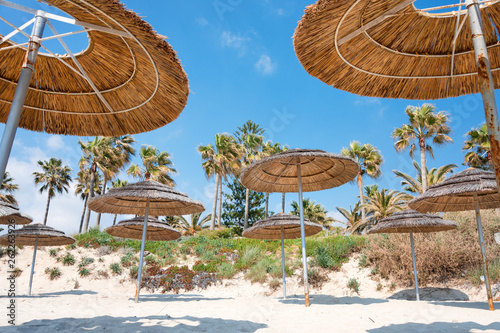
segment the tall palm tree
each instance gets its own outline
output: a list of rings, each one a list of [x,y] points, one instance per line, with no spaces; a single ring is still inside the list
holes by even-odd
[[[185,236],[191,236],[205,228],[210,227],[207,225],[211,219],[211,215],[209,214],[201,218],[201,213],[195,213],[190,215],[190,222],[183,216],[176,216],[174,224],[175,228],[180,229]]]
[[[366,175],[373,179],[378,178],[381,174],[380,168],[383,161],[382,155],[380,153],[377,148],[369,144],[362,144],[357,141],[351,141],[349,147],[341,149],[341,154],[345,156],[350,157],[358,163],[359,169],[356,181],[359,189],[359,194],[362,217],[362,223],[366,223],[366,213],[364,205],[363,190],[363,176]]]
[[[90,210],[87,209],[87,202],[90,195],[90,169],[79,169],[78,176],[75,180],[78,182],[75,186],[75,196],[80,194],[80,198],[84,201],[84,205],[79,228],[79,233],[82,233],[83,226],[85,215],[86,213],[90,214]],[[98,194],[101,194],[101,189],[102,181],[100,177],[99,173],[97,173],[94,182],[94,187],[93,191]]]
[[[417,148],[416,141],[420,150],[420,166],[422,170],[426,170],[426,151],[434,159],[433,149],[431,145],[427,144],[427,140],[432,139],[432,143],[439,146],[454,141],[448,135],[451,131],[449,124],[449,115],[444,111],[435,112],[435,107],[429,104],[425,104],[420,107],[408,106],[405,111],[409,118],[409,124],[404,124],[402,127],[394,129],[392,136],[396,141],[394,145],[397,152],[401,152],[410,147],[409,155],[412,159]],[[423,186],[422,191],[425,192],[427,188],[427,183],[426,174],[424,171],[422,182]]]
[[[262,150],[262,156],[265,157],[269,156],[283,152],[287,151],[290,149],[285,145],[281,146],[280,143],[278,143],[272,144],[271,141],[268,141],[263,145]],[[264,194],[266,195],[265,200],[266,200],[265,207],[265,217],[269,216],[268,215],[269,195],[269,193]],[[285,193],[282,193],[282,208],[284,214],[285,204]]]
[[[417,172],[417,176],[416,179],[404,173],[397,170],[393,170],[394,174],[398,177],[402,178],[401,183],[404,190],[412,194],[417,195],[423,193],[422,178],[422,172],[417,162],[413,160],[413,165]],[[448,173],[453,173],[453,169],[457,168],[457,165],[453,164],[448,164],[437,168],[433,168],[430,170],[427,169],[426,175],[427,183],[427,188],[432,185],[442,182],[446,177]]]
[[[361,215],[360,203],[359,201],[354,205],[354,209],[351,205],[348,210],[342,207],[335,207],[338,212],[346,219],[346,222],[338,220],[335,220],[335,222],[339,222],[345,224],[346,224],[346,232],[353,234],[359,234],[366,227],[366,223],[363,222]]]
[[[487,170],[493,170],[491,148],[486,123],[484,123],[477,128],[472,129],[466,133],[466,139],[463,146],[463,151],[467,151],[465,158],[465,164],[471,167],[480,168]]]
[[[406,208],[406,203],[409,199],[409,195],[393,190],[384,189],[372,193],[372,196],[365,198],[367,202],[364,206],[366,207],[367,211],[370,216],[370,223],[375,224],[382,219],[388,217],[397,211],[402,210]]]
[[[48,195],[43,225],[46,225],[50,201],[57,193],[68,192],[69,182],[72,180],[71,175],[71,168],[67,166],[62,166],[62,159],[50,158],[49,161],[38,161],[39,166],[42,168],[43,172],[35,172],[33,173],[35,185],[41,184],[40,193],[47,191]]]
[[[215,145],[209,144],[205,146],[199,145],[196,150],[201,154],[202,160],[202,166],[208,179],[212,178],[215,174],[215,178],[214,196],[212,209],[210,229],[213,230],[215,227],[215,220],[218,194],[220,190],[222,179],[226,180],[229,175],[233,175],[237,173],[241,166],[240,158],[243,156],[243,150],[240,144],[237,143],[234,137],[228,134],[215,134]]]
[[[19,189],[19,188],[18,184],[13,183],[14,179],[10,176],[9,172],[5,172],[3,178],[3,180],[0,186],[0,191],[7,192],[5,193],[0,193],[0,200],[9,203],[17,205],[17,201],[15,198],[12,194],[14,191]]]
[[[165,151],[161,151],[155,147],[143,145],[140,150],[140,156],[143,163],[143,167],[136,164],[132,164],[127,171],[127,174],[131,175],[136,178],[147,180],[153,180],[172,187],[176,185],[174,180],[171,178],[171,174],[177,173],[170,158],[171,158],[170,154]]]
[[[315,201],[311,201],[310,198],[303,198],[303,207],[304,217],[308,219],[313,222],[320,224],[327,229],[331,228],[331,223],[335,220],[326,216],[327,211],[320,203],[316,204]],[[300,215],[300,207],[296,201],[292,201],[291,205],[292,209],[291,214],[298,216]]]
[[[115,181],[112,181],[112,187],[115,188],[120,188],[125,186],[129,184],[127,180],[116,179]],[[115,225],[117,217],[118,214],[115,214],[114,217],[113,221],[113,225]]]

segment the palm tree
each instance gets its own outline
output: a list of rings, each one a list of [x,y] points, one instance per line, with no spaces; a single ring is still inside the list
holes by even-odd
[[[210,226],[206,224],[212,219],[210,214],[202,218],[200,213],[195,213],[190,215],[190,222],[183,216],[176,216],[174,224],[176,228],[182,230],[183,235],[189,236],[193,235],[197,232]]]
[[[140,156],[143,163],[143,168],[136,164],[132,164],[127,171],[127,174],[131,175],[135,178],[138,178],[146,180],[153,180],[172,187],[176,185],[174,180],[171,178],[170,174],[177,173],[170,158],[170,154],[165,151],[161,151],[155,147],[143,145],[140,150]]]
[[[373,192],[371,197],[364,197],[368,202],[364,205],[367,211],[370,216],[370,223],[375,224],[382,219],[388,217],[397,211],[402,210],[406,208],[406,203],[409,199],[409,195],[395,190],[382,189],[382,190]]]
[[[417,172],[417,177],[416,179],[404,173],[397,170],[393,170],[394,174],[398,177],[402,178],[401,185],[405,191],[409,192],[412,194],[417,195],[423,193],[422,178],[422,172],[417,162],[413,160],[413,165]],[[447,173],[453,173],[453,169],[457,168],[457,165],[453,164],[449,164],[436,168],[432,168],[430,171],[426,169],[427,188],[432,185],[442,182],[446,177]]]
[[[90,195],[90,169],[79,169],[78,176],[75,180],[78,182],[75,187],[75,195],[80,194],[80,198],[84,201],[84,205],[81,219],[79,229],[79,233],[82,232],[85,215],[86,213],[90,214],[90,210],[87,209],[87,202]],[[94,183],[94,187],[93,191],[98,194],[101,194],[101,188],[102,182],[99,173],[96,173]]]
[[[0,193],[0,200],[9,203],[17,205],[17,201],[13,195],[12,194],[14,191],[19,189],[18,185],[13,183],[14,179],[10,176],[9,172],[5,172],[3,178],[3,180],[0,186],[0,190],[5,192],[7,193]]]
[[[487,170],[493,170],[491,149],[486,122],[477,128],[472,129],[466,133],[466,139],[464,143],[463,151],[467,151],[465,157],[465,164],[471,167],[480,168]]]
[[[215,185],[210,229],[213,230],[215,227],[215,220],[217,204],[217,196],[220,191],[222,179],[227,180],[227,176],[236,174],[235,173],[240,169],[241,165],[240,159],[243,154],[243,149],[236,141],[234,137],[228,134],[215,134],[215,148],[210,144],[203,146],[201,145],[197,147],[197,150],[201,155],[203,161],[202,166],[208,179],[215,175]],[[220,219],[218,222],[220,227]]]
[[[339,222],[345,224],[346,224],[346,232],[353,234],[359,234],[363,230],[367,223],[362,221],[360,210],[360,203],[359,201],[354,205],[354,209],[350,205],[348,210],[342,207],[335,207],[340,214],[347,220],[346,222],[338,220],[335,220],[335,222]]]
[[[327,210],[320,204],[316,204],[315,201],[311,201],[308,197],[303,200],[303,207],[304,217],[308,219],[313,222],[320,224],[327,229],[332,228],[330,223],[335,220],[326,216]],[[296,201],[292,201],[291,205],[292,209],[291,214],[298,216],[300,215],[300,207]]]
[[[43,184],[40,189],[40,194],[47,190],[48,195],[44,220],[43,224],[46,225],[50,201],[54,197],[56,193],[68,192],[69,183],[72,179],[70,174],[71,172],[71,168],[67,166],[62,166],[62,159],[50,158],[49,161],[38,161],[39,166],[42,168],[43,172],[35,172],[33,173],[35,185],[42,183]]]
[[[359,190],[359,194],[362,219],[362,223],[366,223],[366,213],[364,205],[363,190],[363,176],[366,175],[373,179],[378,178],[381,174],[380,167],[383,161],[383,159],[379,151],[375,147],[370,144],[362,144],[357,141],[351,141],[349,147],[341,149],[341,154],[345,156],[350,157],[356,161],[359,166],[359,169],[357,177],[357,183]]]
[[[397,152],[401,152],[410,146],[409,154],[412,159],[417,148],[415,142],[417,142],[420,149],[421,170],[426,170],[426,160],[425,153],[428,152],[432,158],[434,158],[432,146],[426,143],[427,140],[432,139],[432,143],[436,145],[442,145],[453,141],[448,135],[451,131],[448,114],[444,111],[435,112],[435,107],[429,104],[425,104],[420,107],[408,106],[405,111],[409,118],[410,124],[405,124],[400,128],[396,128],[392,133],[392,137],[396,141],[394,145]],[[423,186],[422,191],[425,192],[427,188],[427,184],[426,173],[423,173],[423,177],[422,182]]]
[[[124,180],[117,179],[114,181],[112,181],[112,184],[113,188],[120,188],[125,186],[128,185],[128,181]],[[117,217],[118,214],[115,214],[113,221],[113,225],[115,225]]]
[[[268,141],[263,145],[262,150],[262,156],[265,157],[269,156],[283,152],[287,151],[290,149],[285,145],[281,146],[280,143],[277,143],[273,144],[269,141]],[[269,216],[268,215],[269,195],[269,193],[264,194],[266,195],[265,200],[266,200],[265,207],[265,217]],[[285,204],[285,193],[282,193],[282,208],[284,214]]]

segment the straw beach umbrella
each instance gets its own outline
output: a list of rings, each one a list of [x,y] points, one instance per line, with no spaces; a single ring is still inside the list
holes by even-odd
[[[497,37],[500,25],[500,2],[471,0],[459,0],[448,6],[420,9],[415,8],[414,0],[389,0],[381,1],[359,0],[354,1],[318,0],[315,4],[308,6],[295,31],[294,46],[297,57],[308,73],[335,88],[365,96],[424,100],[446,98],[481,92],[483,100],[497,181],[500,185],[500,125],[494,92],[500,85],[500,44]],[[453,12],[436,13],[437,9],[447,9]]]
[[[293,149],[282,153],[275,154],[257,161],[243,170],[240,177],[241,184],[250,190],[269,193],[276,192],[298,192],[301,232],[302,254],[304,273],[305,305],[309,307],[309,298],[304,218],[302,193],[327,189],[339,186],[353,180],[360,168],[355,161],[348,157],[330,153],[320,150]]]
[[[33,218],[19,211],[19,207],[17,205],[11,204],[0,200],[0,224],[11,224],[11,221],[13,221],[12,224],[21,225],[30,224],[33,220]]]
[[[65,235],[64,232],[60,231],[48,226],[36,223],[37,224],[29,224],[20,229],[16,230],[11,234],[0,237],[0,245],[7,245],[14,244],[12,245],[34,246],[33,258],[32,261],[29,285],[29,294],[31,297],[32,282],[36,256],[38,246],[53,246],[68,245],[74,243],[75,239],[72,237]]]
[[[144,225],[144,216],[139,216],[131,219],[122,221],[117,224],[105,229],[106,232],[111,235],[117,237],[135,239],[142,239],[142,232]],[[180,232],[171,227],[166,222],[161,222],[156,218],[149,216],[147,224],[146,239],[148,241],[164,241],[179,239],[181,236]]]
[[[283,297],[286,298],[286,283],[285,266],[284,239],[295,239],[301,237],[301,230],[300,217],[282,213],[278,213],[257,222],[250,228],[246,229],[243,233],[243,237],[255,239],[281,239],[282,263],[283,293]],[[307,219],[304,218],[304,227],[305,237],[306,237],[316,234],[322,230],[322,226],[316,223],[311,222]]]
[[[149,215],[156,216],[169,215],[167,216],[182,215],[203,212],[204,208],[202,203],[198,201],[190,199],[187,195],[168,186],[152,180],[146,180],[119,188],[110,189],[108,193],[90,199],[88,203],[88,208],[99,213],[144,215],[144,220],[142,230],[142,237],[140,258],[135,301],[138,303],[142,276],[142,267]]]
[[[486,288],[490,310],[494,310],[492,293],[486,258],[486,252],[484,243],[483,232],[480,213],[480,209],[488,209],[499,208],[500,204],[498,200],[498,190],[495,175],[493,172],[473,168],[469,168],[448,178],[441,183],[430,186],[427,191],[409,202],[408,206],[413,209],[423,213],[430,212],[451,212],[475,210],[477,224],[479,237],[480,249],[482,254],[483,268],[485,279]]]
[[[413,232],[422,233],[444,231],[455,229],[457,228],[456,222],[445,220],[438,216],[429,214],[423,214],[410,209],[396,212],[390,216],[379,221],[375,226],[368,230],[367,234],[384,233],[409,233],[411,245],[413,265],[413,269],[416,293],[416,300],[420,301],[415,255],[413,236]]]

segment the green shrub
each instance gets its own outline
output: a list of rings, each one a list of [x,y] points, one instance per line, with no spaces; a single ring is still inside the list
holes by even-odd
[[[260,247],[256,246],[248,246],[244,251],[240,257],[236,265],[237,265],[237,269],[246,269],[258,262],[264,255],[264,252]]]
[[[67,266],[76,264],[75,263],[75,259],[73,255],[68,252],[62,259],[62,261],[63,265]]]
[[[94,258],[84,257],[81,259],[81,263],[79,265],[80,270],[81,268],[85,267],[94,262]]]
[[[128,267],[132,266],[135,262],[138,262],[138,260],[133,252],[128,252],[123,256],[121,258],[121,263],[123,267]]]
[[[133,279],[137,279],[138,275],[139,266],[138,268],[138,266],[132,266],[131,268],[130,266],[129,272],[129,276]]]
[[[310,286],[317,288],[321,288],[324,282],[328,280],[326,276],[323,272],[316,268],[309,268],[307,274],[308,272],[308,282]],[[301,282],[303,285],[303,275],[301,275]]]
[[[270,289],[275,290],[277,290],[282,284],[281,280],[277,278],[273,278],[269,283],[269,285]]]
[[[82,277],[84,277],[90,275],[91,271],[86,268],[81,268],[79,271],[79,275]]]
[[[51,268],[47,268],[45,269],[45,273],[49,275],[49,279],[52,280],[59,278],[61,276],[61,272],[60,272],[59,268],[55,267]]]
[[[110,263],[110,268],[113,274],[116,275],[121,275],[122,273],[122,268],[120,264],[118,263],[112,263],[111,265]]]
[[[249,279],[252,283],[258,282],[263,283],[267,280],[268,274],[274,272],[274,277],[281,276],[281,266],[277,265],[277,260],[273,258],[268,257],[264,257],[263,259],[259,261],[254,265],[250,267],[245,275],[245,277]]]
[[[348,280],[347,287],[358,294],[359,296],[359,292],[360,282],[355,279],[356,278],[352,278]]]
[[[49,255],[52,257],[57,257],[57,254],[60,249],[61,248],[56,248],[58,249],[50,249],[49,251]]]
[[[73,244],[70,244],[66,246],[66,250],[71,250],[76,248],[76,243],[71,243]]]
[[[231,279],[236,273],[237,272],[235,267],[234,266],[234,265],[229,262],[224,262],[226,263],[223,263],[217,267],[217,275],[220,279],[221,278]]]

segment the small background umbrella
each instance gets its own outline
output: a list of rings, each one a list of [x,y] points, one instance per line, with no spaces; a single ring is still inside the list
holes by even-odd
[[[449,177],[441,183],[430,186],[428,190],[408,203],[409,207],[423,213],[428,212],[449,212],[475,210],[480,246],[482,257],[486,288],[490,310],[494,310],[493,300],[489,275],[480,213],[480,209],[488,209],[499,208],[500,204],[498,200],[498,190],[495,175],[493,172],[470,168]]]
[[[138,302],[142,277],[142,267],[149,215],[156,216],[169,215],[167,216],[182,215],[203,212],[204,208],[201,202],[190,199],[187,195],[168,186],[152,180],[146,180],[119,188],[110,189],[108,193],[90,199],[88,203],[88,208],[99,213],[144,215],[141,248],[135,302]]]
[[[62,232],[51,227],[36,223],[38,224],[29,224],[20,229],[15,230],[13,234],[14,238],[10,237],[7,235],[0,237],[0,245],[6,245],[13,244],[9,241],[13,239],[15,245],[34,246],[33,258],[32,262],[29,285],[29,295],[31,296],[32,279],[33,279],[36,255],[38,246],[53,246],[68,245],[75,242],[74,238],[66,235]]]
[[[336,187],[354,179],[360,167],[351,158],[326,152],[321,150],[294,149],[261,159],[243,170],[240,178],[241,184],[250,190],[269,193],[276,192],[298,192],[298,197],[300,214],[302,255],[304,272],[305,305],[309,307],[309,298],[306,251],[302,192],[316,191]]]
[[[284,239],[295,239],[301,237],[301,230],[300,217],[293,215],[278,213],[278,214],[271,216],[257,222],[250,228],[245,230],[242,235],[247,238],[258,239],[281,239],[282,263],[283,293],[283,297],[286,298],[286,286],[285,263]],[[304,219],[304,227],[305,237],[316,234],[322,230],[322,226]]]
[[[379,221],[375,226],[368,230],[367,234],[384,233],[409,233],[411,245],[416,294],[416,300],[420,301],[418,282],[416,263],[414,246],[413,233],[415,232],[420,233],[452,230],[457,228],[457,224],[452,221],[445,220],[438,216],[429,214],[423,214],[413,210],[404,210],[396,212],[390,216]]]
[[[122,221],[117,224],[105,229],[106,232],[111,235],[117,237],[135,239],[142,239],[142,235],[144,224],[144,216],[139,216],[131,219]],[[146,240],[149,241],[164,241],[179,239],[181,236],[180,232],[171,227],[166,222],[161,222],[156,218],[150,216],[147,223]]]
[[[0,224],[11,224],[11,220],[13,220],[13,224],[20,225],[28,224],[32,222],[33,218],[19,211],[18,206],[0,200]]]

